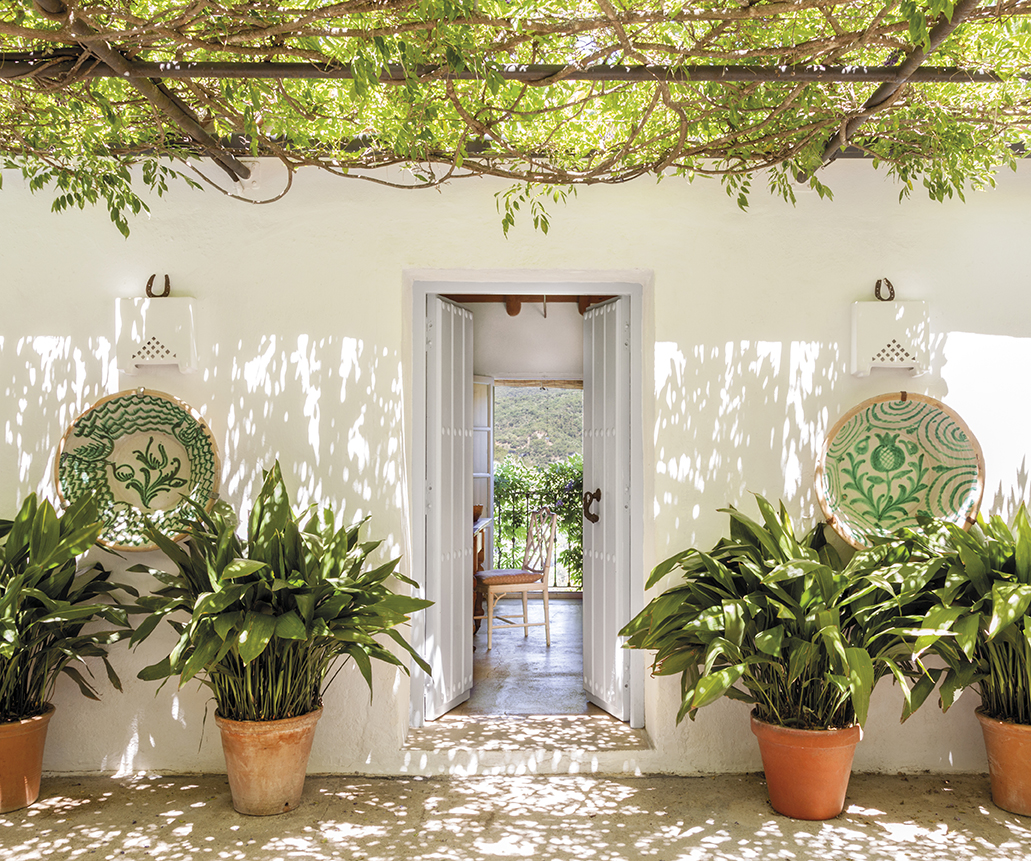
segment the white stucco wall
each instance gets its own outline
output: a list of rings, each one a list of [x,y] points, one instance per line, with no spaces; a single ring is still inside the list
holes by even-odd
[[[6,174],[0,198],[0,276],[5,304],[0,326],[1,429],[0,512],[7,516],[30,489],[49,491],[54,450],[69,421],[101,395],[142,384],[175,394],[205,413],[223,452],[223,496],[239,507],[250,502],[261,467],[277,456],[300,498],[344,505],[349,516],[368,513],[387,553],[408,553],[410,410],[410,313],[402,288],[403,269],[640,269],[655,273],[644,337],[654,378],[645,379],[646,538],[639,563],[647,569],[676,549],[713,543],[726,524],[717,509],[730,503],[755,511],[748,491],[784,498],[807,526],[817,515],[812,473],[824,435],[839,415],[866,397],[903,388],[941,398],[960,413],[983,445],[988,472],[985,508],[1007,514],[1028,492],[1029,408],[1023,370],[1031,357],[1031,302],[1026,263],[1031,166],[1000,176],[998,189],[941,205],[919,197],[899,204],[897,189],[861,162],[841,162],[828,171],[834,202],[803,193],[796,208],[758,192],[746,214],[714,183],[669,181],[587,189],[554,213],[548,237],[522,223],[504,238],[492,197],[502,184],[478,180],[431,193],[407,193],[303,173],[286,199],[271,206],[250,206],[208,193],[174,190],[122,240],[102,210],[51,215],[46,196],[31,197],[17,175]],[[126,690],[89,703],[61,683],[44,767],[66,772],[222,770],[221,752],[210,713],[202,734],[206,697],[197,686],[162,688],[135,680],[138,667],[157,659],[164,644],[154,638],[134,653],[114,650]],[[310,767],[311,772],[389,771],[395,768],[408,717],[408,680],[379,667],[372,707],[356,673],[347,672],[329,692]],[[858,770],[984,770],[984,754],[969,695],[944,717],[930,706],[899,728],[897,692],[881,689],[855,762]],[[126,378],[114,369],[114,299],[139,295],[151,273],[170,273],[174,295],[195,296],[200,370],[189,377],[164,369]],[[643,768],[688,773],[759,768],[743,705],[723,702],[676,728],[677,681],[647,682],[646,721],[656,752],[638,759]],[[924,378],[883,371],[863,380],[849,375],[849,306],[887,275],[902,298],[930,302],[934,370]],[[107,560],[118,569],[154,557]]]

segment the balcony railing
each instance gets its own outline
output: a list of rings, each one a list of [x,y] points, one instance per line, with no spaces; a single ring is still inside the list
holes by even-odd
[[[511,493],[495,496],[494,523],[495,568],[518,568],[522,563],[525,546],[527,524],[531,513],[546,506],[559,515],[554,561],[549,588],[570,589],[579,590],[582,586],[582,511],[581,482],[572,482],[557,493]]]

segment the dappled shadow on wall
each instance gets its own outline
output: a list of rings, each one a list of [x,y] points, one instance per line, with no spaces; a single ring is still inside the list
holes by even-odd
[[[1031,338],[954,331],[931,336],[929,374],[914,377],[905,370],[874,370],[869,377],[853,377],[849,371],[849,343],[810,341],[746,341],[686,346],[671,341],[655,344],[655,517],[663,516],[676,532],[673,551],[694,544],[692,531],[701,519],[713,525],[716,509],[732,503],[751,516],[758,514],[748,492],[787,500],[789,511],[801,530],[823,519],[815,492],[813,475],[829,431],[840,417],[869,396],[903,390],[924,393],[941,400],[965,420],[985,454],[987,476],[982,511],[1009,519],[1031,491],[1028,457],[1031,446],[1031,403],[1020,387],[1023,369],[1031,366]]]
[[[835,388],[845,373],[848,348],[835,343],[807,342],[742,341],[684,347],[674,342],[657,342],[655,354],[656,413],[654,435],[656,458],[655,517],[669,515],[681,538],[697,517],[713,517],[715,509],[731,503],[752,515],[755,511],[748,492],[793,500],[792,514],[811,524],[819,511],[812,478],[825,437],[843,409]]]
[[[201,411],[218,439],[222,463],[222,496],[239,509],[248,508],[260,485],[262,469],[278,457],[299,504],[326,503],[345,508],[347,522],[375,510],[404,510],[401,367],[396,352],[371,345],[361,339],[339,336],[316,338],[301,334],[294,336],[267,335],[214,346],[213,360],[195,376],[164,372],[128,376],[115,371],[113,343],[104,337],[86,339],[49,335],[14,338],[0,336],[0,357],[8,375],[2,386],[7,407],[3,420],[4,439],[14,456],[4,459],[3,470],[15,470],[5,483],[12,507],[27,483],[38,483],[38,490],[52,496],[52,460],[65,430],[87,406],[120,389],[146,386],[174,394]],[[374,525],[395,553],[401,544],[397,520]]]
[[[1031,367],[1031,339],[992,334],[967,332],[950,332],[941,342],[942,376],[947,388],[945,399],[962,417],[978,440],[985,455],[986,467],[986,484],[982,507],[984,514],[999,514],[1009,523],[1021,501],[1030,502],[1031,482],[1028,465],[1028,454],[1031,449],[1031,404],[1026,385],[1027,369]]]
[[[92,402],[107,394],[116,377],[114,366],[114,343],[103,337],[84,339],[55,335],[30,335],[17,337],[0,336],[0,366],[6,370],[2,385],[4,408],[2,420],[4,441],[8,448],[8,455],[0,466],[3,488],[0,492],[6,510],[2,516],[10,516],[25,495],[27,486],[52,499],[54,495],[52,480],[53,457],[65,429],[78,415],[81,405]]]
[[[302,334],[258,336],[229,345],[216,344],[213,367],[203,373],[229,394],[227,400],[216,405],[218,415],[209,418],[214,429],[223,429],[223,495],[241,510],[248,510],[261,482],[261,470],[278,457],[294,500],[300,505],[331,504],[346,523],[371,513],[404,511],[403,417],[400,361],[395,353],[357,338],[338,336],[315,337]],[[388,551],[397,554],[401,545],[398,517],[380,517],[371,524],[371,534],[385,540]]]
[[[384,541],[377,553],[384,559],[406,554],[405,521],[406,506],[401,368],[398,352],[345,335],[308,335],[274,321],[269,327],[290,333],[238,336],[212,344],[197,373],[185,374],[164,366],[129,376],[116,370],[114,344],[106,339],[80,336],[0,336],[0,381],[7,406],[1,418],[9,454],[0,467],[5,502],[0,515],[8,517],[31,484],[53,498],[52,462],[63,433],[81,412],[101,398],[118,391],[142,386],[173,394],[201,412],[216,438],[222,462],[220,496],[241,513],[248,511],[261,484],[263,470],[278,457],[296,510],[314,503],[333,506],[340,525],[373,515],[362,537]],[[210,719],[204,727],[208,695],[195,683],[178,693],[171,684],[155,697],[156,685],[135,681],[137,670],[156,661],[173,632],[164,626],[135,652],[119,647],[111,655],[131,699],[120,699],[106,688],[89,721],[115,720],[126,729],[98,739],[77,761],[103,760],[103,767],[129,773],[150,762],[174,758],[165,752],[180,742],[184,763],[192,756],[200,764],[221,761]],[[125,573],[125,567],[140,563],[166,569],[169,563],[158,553],[96,553],[121,581],[148,590],[154,583],[146,574]],[[74,729],[63,723],[52,728],[51,752],[71,750]],[[399,673],[382,673],[377,685],[407,686],[407,678]],[[390,703],[388,690],[377,691],[376,702]],[[56,700],[66,702],[65,689],[58,690]],[[165,751],[153,754],[159,738]],[[358,675],[349,665],[344,676]]]

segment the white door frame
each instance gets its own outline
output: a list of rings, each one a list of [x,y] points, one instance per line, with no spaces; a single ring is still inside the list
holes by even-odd
[[[645,576],[644,411],[643,384],[645,367],[644,344],[645,298],[652,285],[652,272],[640,270],[483,270],[407,269],[403,271],[403,295],[411,297],[412,396],[411,509],[411,577],[421,583],[426,572],[424,513],[426,509],[425,469],[427,392],[426,387],[426,296],[430,294],[567,295],[620,295],[629,297],[631,325],[630,388],[631,417],[630,438],[631,481],[630,494],[631,511],[638,513],[631,521],[629,586],[631,617],[643,609]],[[644,653],[634,650],[630,657],[630,726],[644,727]],[[411,681],[410,726],[424,725],[424,693],[429,680],[413,665]],[[412,646],[423,655],[429,644],[423,614],[415,614],[411,635]]]

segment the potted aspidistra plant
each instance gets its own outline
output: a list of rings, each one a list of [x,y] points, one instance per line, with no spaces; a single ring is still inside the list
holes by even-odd
[[[898,630],[917,621],[905,612],[911,598],[902,579],[882,576],[883,552],[854,556],[847,566],[824,537],[822,524],[798,538],[783,504],[776,510],[767,500],[757,497],[763,523],[758,523],[730,507],[730,533],[707,552],[691,548],[664,561],[652,572],[646,587],[652,588],[671,572],[679,573],[679,581],[655,598],[622,631],[630,648],[654,650],[653,674],[682,676],[682,699],[677,722],[724,696],[752,705],[751,726],[759,741],[771,803],[777,811],[798,819],[826,819],[838,815],[843,808],[854,752],[877,680],[889,674],[903,685],[906,718],[933,689],[935,679],[912,661],[912,650]]]
[[[299,804],[316,724],[322,712],[322,696],[344,660],[352,659],[372,692],[372,661],[377,660],[409,671],[400,657],[378,638],[382,635],[393,641],[428,673],[430,669],[395,628],[432,602],[394,593],[387,581],[392,577],[410,585],[416,584],[398,573],[396,559],[372,567],[367,562],[380,541],[362,541],[359,535],[367,519],[338,529],[332,509],[321,508],[306,516],[294,512],[278,462],[267,472],[247,521],[246,538],[236,535],[236,517],[217,507],[209,514],[199,508],[182,547],[152,529],[151,538],[177,567],[177,573],[156,573],[166,585],[153,595],[139,598],[139,609],[149,614],[133,635],[134,644],[148,636],[165,617],[179,636],[168,657],[138,673],[141,679],[155,680],[178,676],[181,686],[195,677],[213,693],[234,806],[244,814],[265,815],[285,812]]]
[[[83,564],[79,558],[97,542],[103,528],[93,498],[85,494],[60,515],[49,502],[30,494],[23,502],[13,521],[0,521],[0,739],[0,813],[28,806],[39,797],[46,730],[56,709],[52,701],[56,684],[62,673],[72,679],[86,698],[98,699],[87,658],[102,660],[112,686],[120,690],[119,679],[108,660],[106,647],[129,634],[127,613],[106,599],[118,587],[109,581],[109,572],[97,564]],[[97,630],[89,623],[104,620],[115,627]]]
[[[974,688],[982,701],[975,713],[981,725],[988,757],[992,797],[998,807],[1024,815],[1031,815],[1031,525],[1026,508],[1021,504],[1010,526],[1000,516],[979,517],[967,532],[947,521],[927,522],[922,532],[898,538],[897,550],[911,556],[913,568],[920,570],[932,602],[920,626],[910,632],[918,654],[936,654],[947,667],[941,686],[941,707],[946,711],[964,688]]]

